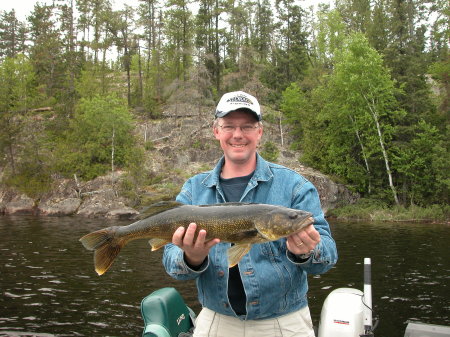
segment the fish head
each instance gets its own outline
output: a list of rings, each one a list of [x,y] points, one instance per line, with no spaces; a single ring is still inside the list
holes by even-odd
[[[312,213],[301,210],[292,209],[281,207],[272,210],[264,215],[256,224],[256,227],[259,233],[267,240],[272,241],[285,237],[298,232],[315,222],[312,216]]]

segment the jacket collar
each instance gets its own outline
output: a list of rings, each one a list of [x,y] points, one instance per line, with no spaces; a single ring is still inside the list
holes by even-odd
[[[267,181],[274,177],[269,165],[270,163],[265,160],[257,153],[257,163],[256,167],[255,172],[251,180],[255,182],[262,181]],[[218,186],[219,184],[220,174],[225,160],[224,155],[218,162],[214,169],[211,171],[209,173],[202,182],[203,185],[210,188],[214,186]]]

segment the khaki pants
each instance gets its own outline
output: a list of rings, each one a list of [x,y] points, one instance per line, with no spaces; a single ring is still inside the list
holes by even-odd
[[[309,307],[305,307],[295,312],[275,318],[271,319],[242,321],[235,317],[228,316],[217,313],[207,308],[202,309],[196,320],[196,327],[194,333],[194,337],[315,337],[310,314]]]

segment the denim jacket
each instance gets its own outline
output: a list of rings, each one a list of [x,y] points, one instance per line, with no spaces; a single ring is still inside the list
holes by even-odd
[[[227,242],[222,242],[212,247],[207,258],[199,270],[192,270],[185,262],[182,249],[172,244],[167,244],[164,249],[163,263],[169,275],[178,280],[196,279],[199,300],[202,306],[222,314],[238,317],[242,320],[253,320],[277,317],[301,309],[307,305],[307,274],[319,274],[328,271],[337,261],[337,252],[335,243],[331,235],[329,226],[324,217],[316,188],[302,176],[290,169],[266,161],[257,154],[257,167],[242,196],[241,202],[273,204],[311,212],[315,220],[314,225],[321,237],[321,241],[316,247],[311,257],[303,263],[298,263],[294,255],[287,251],[285,238],[276,241],[254,244],[249,253],[245,255],[239,263],[239,268],[247,299],[247,316],[237,316],[230,306],[227,293],[228,281],[227,249],[232,245]],[[212,171],[196,175],[188,180],[177,197],[178,202],[195,205],[221,203],[225,200],[219,181],[219,177],[224,161],[223,157]]]

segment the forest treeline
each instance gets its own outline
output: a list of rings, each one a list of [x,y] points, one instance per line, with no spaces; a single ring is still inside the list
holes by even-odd
[[[138,175],[145,175],[142,160],[144,145],[132,132],[135,118],[160,118],[165,104],[189,102],[201,106],[212,106],[224,91],[243,89],[257,96],[266,108],[265,120],[288,124],[295,140],[294,147],[302,152],[301,161],[333,177],[366,197],[387,201],[391,204],[428,206],[449,203],[449,37],[449,2],[444,0],[336,0],[332,5],[322,4],[315,8],[307,8],[300,0],[198,0],[140,0],[136,7],[126,6],[116,11],[108,0],[59,0],[50,5],[36,3],[25,21],[19,21],[14,10],[0,12],[0,161],[2,182],[35,196],[47,189],[53,177],[74,177],[89,179],[118,168],[132,171],[139,185]]]

